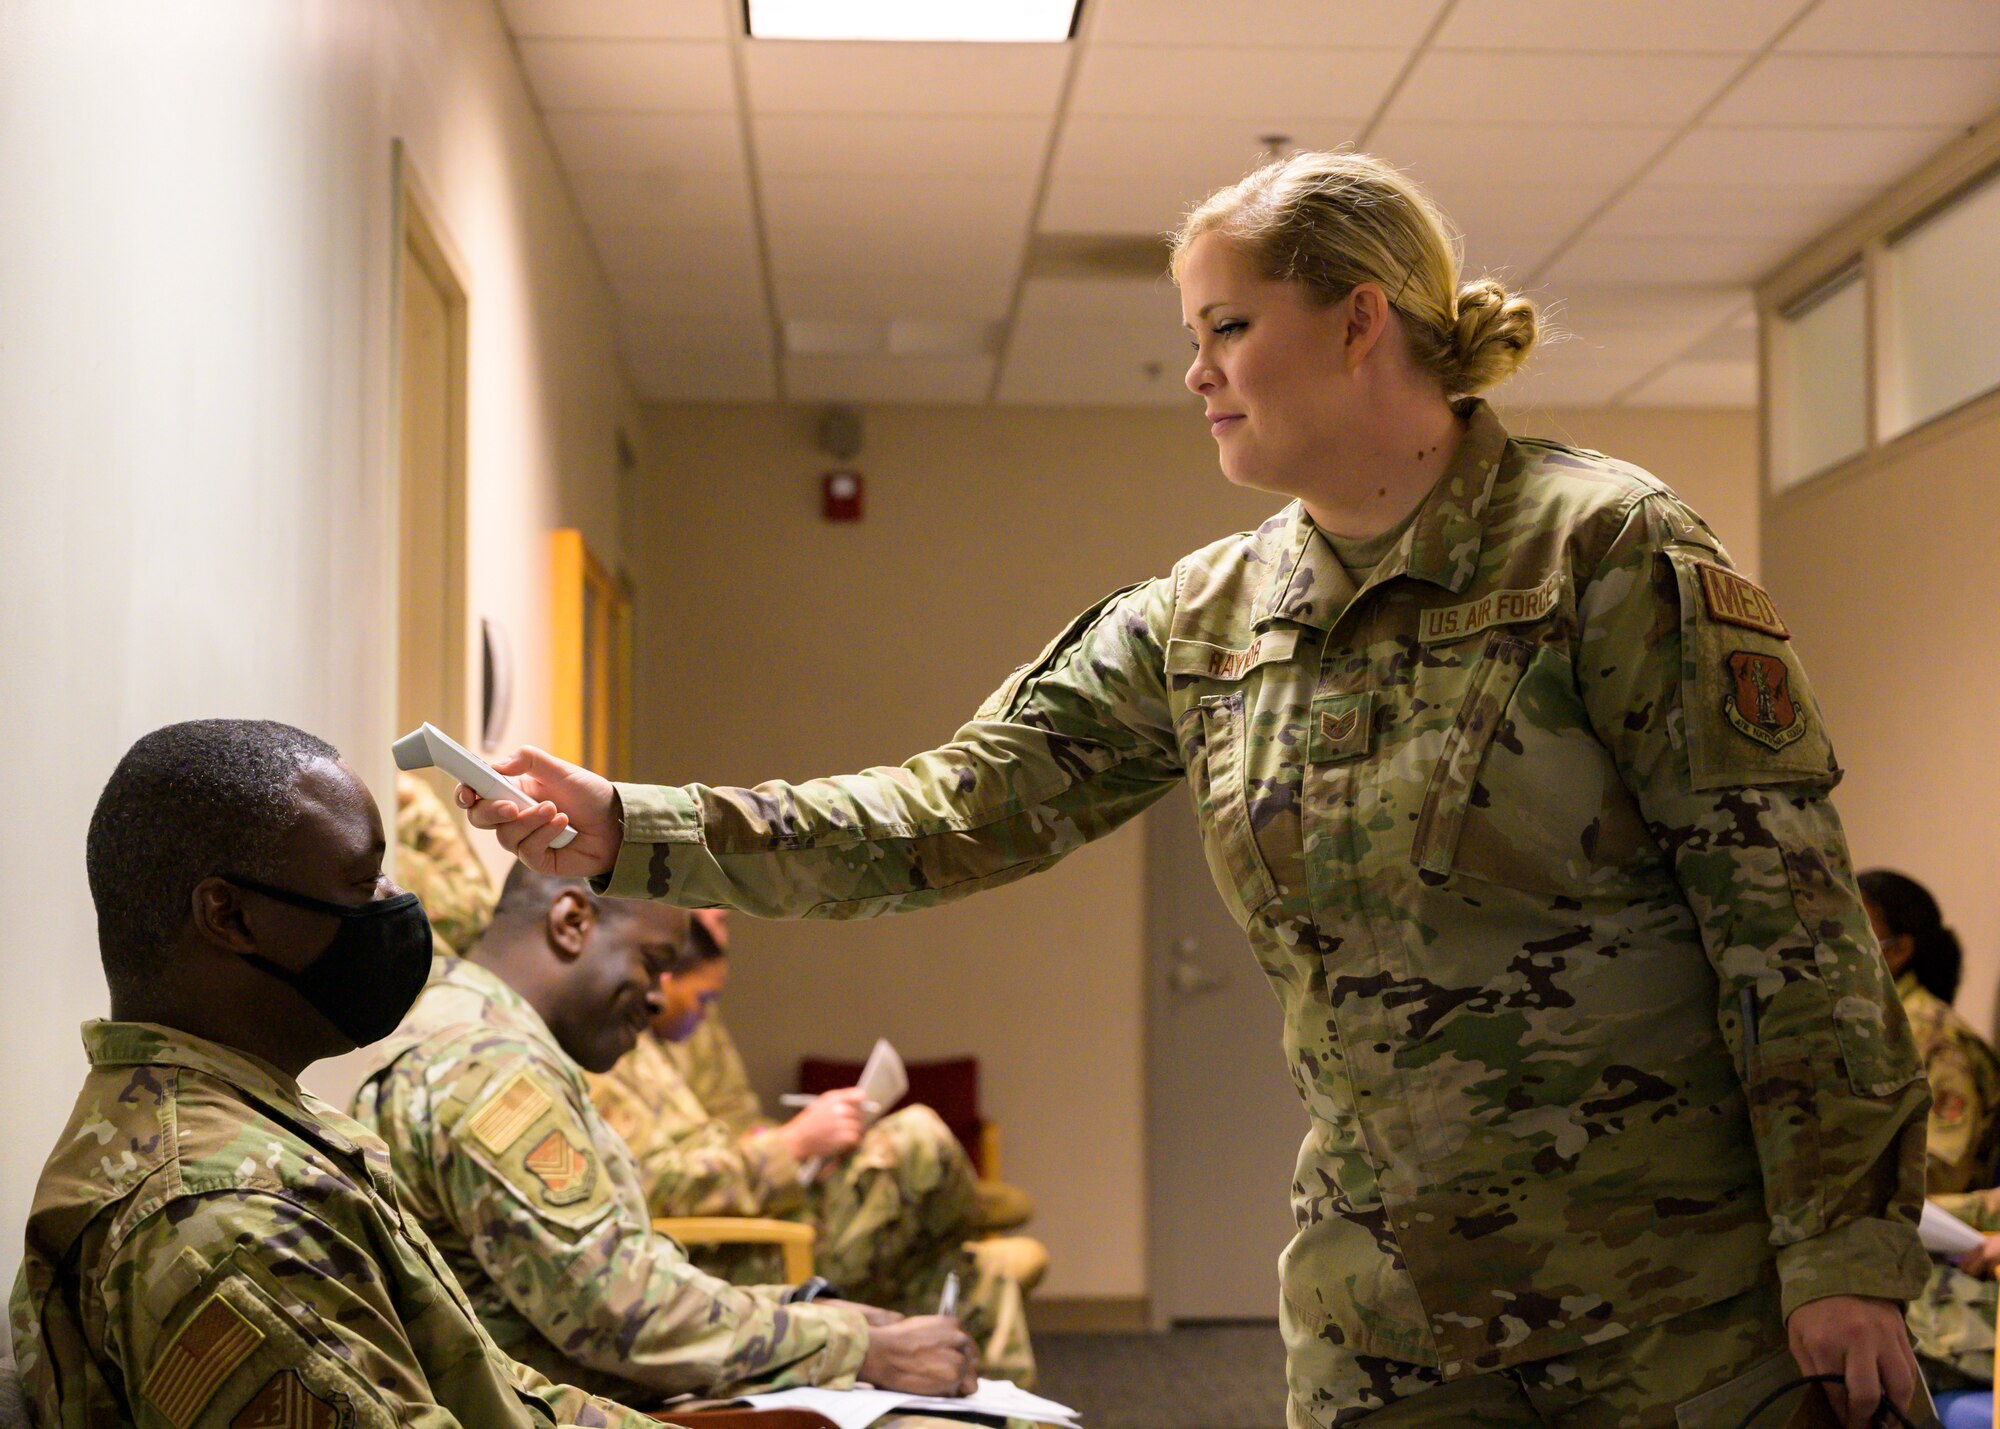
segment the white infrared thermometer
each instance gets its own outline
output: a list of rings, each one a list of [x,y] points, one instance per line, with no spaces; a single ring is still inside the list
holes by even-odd
[[[543,801],[531,798],[516,785],[439,729],[427,722],[415,731],[394,742],[391,753],[398,768],[407,772],[435,766],[470,787],[484,799],[509,801],[525,812]],[[549,845],[552,849],[562,848],[575,839],[576,830],[572,827],[563,830]]]

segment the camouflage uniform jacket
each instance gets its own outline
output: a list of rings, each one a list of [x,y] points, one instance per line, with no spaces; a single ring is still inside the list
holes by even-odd
[[[361,1128],[258,1058],[160,1025],[94,1021],[83,1030],[91,1066],[72,1116],[38,1183],[12,1308],[13,1347],[42,1427],[129,1424],[158,1429],[257,1424],[327,1426],[522,1426],[568,1424],[654,1429],[650,1419],[546,1379],[502,1353],[427,1236],[398,1208],[384,1148]]]
[[[498,898],[486,870],[475,855],[460,824],[429,784],[411,773],[397,773],[396,859],[394,869],[397,882],[418,895],[432,924],[436,951],[462,954],[483,934]]]
[[[1188,780],[1214,880],[1283,1004],[1285,1055],[1311,1121],[1292,1187],[1297,1233],[1280,1266],[1295,1392],[1326,1380],[1311,1356],[1356,1352],[1437,1367],[1447,1378],[1560,1353],[1728,1297],[1776,1274],[1786,1309],[1839,1292],[1906,1299],[1920,1289],[1923,1085],[1905,1020],[1863,912],[1829,794],[1838,770],[1789,636],[1765,594],[1738,575],[1710,530],[1652,476],[1597,454],[1510,438],[1483,403],[1470,402],[1463,441],[1406,532],[1358,591],[1300,504],[1181,560],[1171,574],[1112,594],[1008,679],[948,744],[891,769],[756,789],[619,785],[625,842],[604,885],[613,893],[776,916],[854,917],[929,906],[1037,872]]]
[[[712,1006],[690,1036],[681,1042],[664,1044],[662,1050],[681,1074],[682,1079],[708,1113],[731,1126],[739,1134],[773,1126],[751,1084],[742,1057],[726,1025],[720,1007]]]
[[[1927,1187],[1932,1196],[1981,1189],[1991,1184],[2000,1147],[2000,1058],[1953,1009],[1906,972],[1896,982],[1933,1096],[1927,1134]]]
[[[805,1201],[798,1162],[775,1127],[739,1134],[730,1124],[710,1114],[688,1084],[664,1043],[648,1031],[608,1074],[588,1078],[592,1099],[607,1123],[622,1138],[639,1164],[653,1214],[661,1216],[779,1216],[803,1209]]]
[[[853,1309],[779,1304],[784,1287],[735,1287],[695,1269],[675,1242],[653,1231],[639,1168],[591,1103],[583,1075],[532,1007],[494,973],[470,961],[438,959],[429,983],[399,1030],[371,1050],[370,1068],[355,1095],[355,1115],[386,1141],[402,1203],[425,1225],[500,1345],[528,1364],[560,1371],[565,1379],[634,1401],[681,1393],[724,1396],[750,1388],[851,1384],[867,1347],[866,1321]]]

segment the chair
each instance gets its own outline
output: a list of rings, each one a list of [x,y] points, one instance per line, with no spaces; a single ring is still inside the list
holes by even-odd
[[[779,1246],[781,1252],[785,1283],[799,1285],[812,1276],[815,1230],[811,1225],[776,1218],[719,1216],[715,1217],[666,1217],[654,1219],[653,1228],[684,1245],[750,1244]],[[768,1429],[787,1429],[781,1425],[771,1425]]]
[[[967,1057],[906,1064],[910,1088],[904,1098],[884,1113],[919,1103],[930,1106],[959,1140],[982,1180],[998,1179],[999,1132],[979,1114],[978,1058]],[[797,1091],[811,1096],[857,1084],[865,1065],[860,1062],[821,1058],[804,1058],[799,1065]]]

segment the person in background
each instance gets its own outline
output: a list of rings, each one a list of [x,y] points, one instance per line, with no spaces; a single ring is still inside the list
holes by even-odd
[[[582,884],[515,867],[504,886],[490,925],[464,958],[437,958],[423,991],[399,1027],[371,1052],[352,1112],[386,1142],[401,1203],[430,1233],[495,1339],[519,1359],[646,1408],[682,1394],[716,1397],[806,1384],[846,1389],[857,1381],[924,1394],[964,1394],[974,1385],[975,1346],[954,1321],[940,1316],[911,1317],[841,1302],[797,1303],[786,1286],[737,1287],[697,1270],[676,1243],[653,1230],[639,1169],[591,1103],[583,1074],[612,1067],[659,1009],[659,978],[682,954],[688,917],[662,905],[597,898]]]
[[[383,875],[385,840],[373,797],[332,746],[294,727],[264,721],[204,720],[163,727],[137,740],[110,776],[90,822],[85,855],[113,1017],[82,1029],[91,1069],[36,1189],[12,1309],[12,1339],[27,1397],[43,1429],[105,1425],[184,1429],[260,1426],[342,1429],[410,1424],[526,1428],[554,1424],[656,1429],[646,1416],[542,1376],[503,1353],[426,1235],[398,1207],[384,1149],[368,1132],[300,1087],[296,1078],[311,1062],[350,1051],[391,1030],[423,985],[432,946],[422,906]]]
[[[1927,1188],[1933,1201],[1988,1235],[1985,1245],[1952,1263],[1934,1257],[1928,1283],[1906,1312],[1912,1340],[1934,1389],[1991,1385],[1993,1378],[1997,1295],[1993,1268],[2000,1258],[2000,1197],[1991,1190],[2000,1143],[2000,1058],[1953,1008],[1963,958],[1957,937],[1944,923],[1936,899],[1918,882],[1899,872],[1877,869],[1858,875],[1866,911],[1903,1000],[1932,1093],[1926,1145]]]
[[[401,885],[418,895],[432,924],[436,952],[461,955],[479,938],[491,916],[496,896],[490,876],[471,848],[459,822],[422,777],[400,770],[396,776],[397,805],[395,870]]]
[[[1907,1014],[1932,1094],[1926,1139],[1926,1185],[1930,1195],[1985,1189],[1993,1184],[2000,1147],[2000,1057],[1953,1008],[1963,958],[1957,937],[1943,922],[1937,901],[1922,885],[1902,873],[1877,868],[1858,875],[1864,905]]]
[[[774,1128],[779,1124],[767,1118],[724,1017],[721,1001],[729,979],[730,930],[728,909],[694,910],[693,923],[714,942],[718,955],[702,975],[707,1011],[685,1040],[660,1042],[663,1051],[708,1115],[724,1123],[742,1137]],[[976,1183],[979,1231],[988,1236],[1025,1227],[1034,1215],[1034,1200],[1018,1186],[993,1179],[990,1166]],[[1032,1255],[1015,1267],[1025,1289],[1031,1290],[1042,1272]]]
[[[965,1287],[960,1319],[981,1349],[981,1369],[1026,1385],[1033,1382],[1034,1363],[1017,1272],[1047,1260],[1038,1242],[967,1242],[978,1232],[975,1176],[967,1154],[929,1107],[909,1106],[867,1125],[858,1087],[827,1092],[788,1122],[739,1134],[698,1100],[668,1051],[702,1024],[727,968],[720,944],[698,918],[691,923],[686,951],[660,978],[659,1010],[634,1047],[610,1071],[589,1077],[591,1099],[637,1160],[653,1216],[764,1216],[800,1220],[815,1227],[814,1272],[856,1300],[911,1314],[936,1306],[951,1275]],[[774,1279],[771,1247],[731,1245],[693,1248],[693,1262],[735,1283]]]

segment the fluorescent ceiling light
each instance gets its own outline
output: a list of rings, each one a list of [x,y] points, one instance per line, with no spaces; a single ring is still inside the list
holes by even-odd
[[[910,41],[1062,42],[1070,37],[1079,0],[745,0],[750,37],[758,39],[873,41]]]

